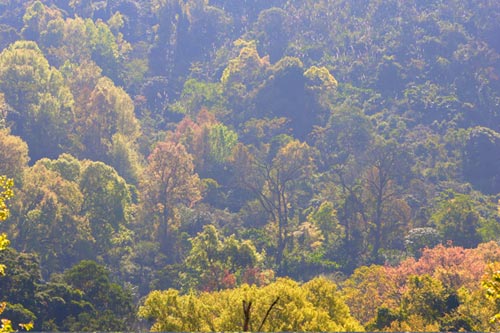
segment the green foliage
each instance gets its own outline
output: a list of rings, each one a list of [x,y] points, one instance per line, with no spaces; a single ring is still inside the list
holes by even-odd
[[[475,247],[481,240],[479,229],[485,222],[484,218],[480,215],[472,198],[466,195],[453,195],[448,199],[443,201],[439,206],[437,210],[431,217],[433,222],[445,241],[452,241],[456,246],[471,247]]]
[[[15,211],[11,222],[14,229],[20,230],[11,234],[18,244],[28,251],[36,251],[39,255],[44,268],[43,273],[47,276],[54,272],[59,271],[77,262],[81,257],[86,255],[94,240],[92,236],[88,219],[80,215],[84,198],[78,186],[75,182],[63,178],[57,171],[48,169],[44,164],[51,164],[46,160],[41,160],[27,171],[14,206]]]
[[[423,275],[421,276],[411,276],[408,281],[407,285],[408,289],[402,296],[402,308],[405,316],[418,315],[422,317],[428,324],[431,324],[444,314],[446,303],[446,299],[445,290],[441,282],[427,275]]]
[[[489,274],[485,274],[481,282],[487,298],[495,304],[495,312],[494,316],[490,318],[490,323],[496,323],[500,318],[498,300],[500,297],[500,274],[498,270],[495,270],[496,266],[492,265],[488,268],[490,269]]]
[[[258,53],[255,41],[251,41],[237,40],[234,44],[239,50],[239,55],[233,59],[230,60],[227,66],[224,70],[221,77],[221,82],[225,91],[228,96],[230,103],[238,103],[237,99],[244,99],[250,97],[247,95],[255,89],[263,78],[270,66],[269,59],[265,57],[261,57]]]
[[[469,130],[464,149],[464,174],[469,181],[480,190],[486,193],[496,193],[500,188],[500,180],[497,172],[500,161],[497,157],[497,152],[500,146],[500,134],[491,129],[483,127],[474,127]]]
[[[307,188],[307,181],[316,168],[314,157],[314,151],[307,143],[283,137],[283,141],[275,140],[276,146],[266,146],[268,155],[259,160],[248,152],[244,147],[240,146],[235,153],[235,163],[237,167],[238,182],[240,186],[250,191],[257,199],[261,207],[267,215],[268,228],[275,234],[275,261],[280,274],[286,271],[284,260],[285,252],[290,249],[292,238],[292,231],[298,226],[296,225],[300,203],[302,192],[298,189]]]
[[[62,279],[69,285],[83,293],[83,299],[91,304],[91,310],[82,318],[82,314],[79,315],[78,321],[70,326],[70,330],[87,330],[91,328],[105,330],[113,329],[117,330],[124,329],[130,324],[133,306],[130,292],[110,280],[109,273],[106,268],[92,261],[83,261],[63,273]]]
[[[272,8],[266,9],[260,12],[255,25],[254,32],[258,41],[259,50],[261,50],[263,54],[269,54],[270,60],[273,64],[283,57],[283,56],[288,46],[290,34],[290,27],[291,21],[288,13],[284,10],[273,6]]]
[[[119,232],[121,226],[126,227],[130,221],[131,196],[128,185],[123,178],[119,176],[115,170],[109,166],[101,162],[88,162],[82,169],[79,185],[81,192],[83,195],[82,210],[89,222],[92,234],[96,241],[96,245],[101,253],[106,251],[112,247],[111,241],[113,236]]]
[[[11,45],[0,54],[0,90],[4,93],[6,102],[14,109],[15,113],[9,116],[13,117],[17,116],[17,120],[13,133],[19,135],[29,144],[31,157],[36,160],[42,157],[55,157],[61,152],[61,148],[68,146],[69,125],[72,121],[73,96],[69,90],[64,84],[61,73],[56,69],[50,66],[42,52],[34,42],[19,41]]]
[[[305,70],[304,76],[309,80],[309,84],[312,89],[332,89],[338,87],[338,82],[326,67],[321,67],[311,66],[306,72]]]
[[[222,93],[222,87],[220,83],[201,82],[195,79],[187,79],[184,85],[179,101],[172,105],[173,111],[191,116],[195,116],[201,109],[206,108],[223,114],[225,103],[225,99]]]
[[[3,327],[5,329],[11,324],[11,320],[18,323],[31,322],[31,324],[26,324],[26,330],[33,326],[33,321],[37,318],[29,309],[35,305],[36,285],[34,281],[40,279],[40,272],[38,268],[36,259],[33,255],[27,254],[17,254],[15,250],[11,249],[4,249],[0,254],[0,262],[5,263],[8,269],[0,278],[0,299],[9,301],[0,304],[0,314],[6,315],[10,320],[2,319]]]
[[[207,291],[212,291],[234,287],[238,284],[245,283],[249,283],[251,279],[256,278],[258,281],[261,273],[259,268],[264,260],[263,256],[257,252],[255,247],[252,242],[247,240],[243,241],[237,240],[234,235],[227,237],[221,237],[214,225],[205,225],[202,231],[190,240],[191,245],[191,249],[185,260],[185,266],[179,274],[181,278],[183,289],[188,290],[192,288]]]
[[[116,161],[110,158],[113,142],[113,137],[117,134],[121,135],[126,139],[128,143],[133,143],[139,135],[139,125],[137,119],[135,118],[133,102],[123,89],[118,87],[109,79],[104,77],[99,79],[89,96],[86,107],[82,110],[82,113],[77,115],[77,132],[83,148],[81,154],[82,156],[98,160],[107,161],[111,164]]]
[[[233,131],[232,131],[222,124],[216,124],[209,128],[208,137],[208,143],[210,148],[209,152],[209,156],[212,160],[216,162],[221,163],[227,160],[232,154],[233,149],[238,141],[238,135]]]

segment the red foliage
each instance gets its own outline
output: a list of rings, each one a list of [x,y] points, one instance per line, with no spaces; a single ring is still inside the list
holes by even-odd
[[[263,271],[259,268],[253,267],[248,267],[242,272],[241,276],[241,280],[242,284],[255,285],[261,287],[270,284],[274,278],[274,271],[268,270]]]
[[[222,289],[230,289],[236,287],[236,279],[235,275],[231,273],[226,269],[224,272],[224,275],[221,280],[220,285]]]

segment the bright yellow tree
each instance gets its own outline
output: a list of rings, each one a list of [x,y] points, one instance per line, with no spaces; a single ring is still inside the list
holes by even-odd
[[[0,176],[0,222],[5,221],[9,216],[9,210],[6,203],[9,199],[13,197],[13,192],[12,188],[14,184],[13,180],[4,176]],[[9,332],[13,332],[15,331],[12,326],[11,321],[7,319],[0,319],[0,333]],[[9,241],[6,234],[2,233],[0,236],[0,251],[4,250],[9,246]],[[28,324],[20,324],[19,326],[26,330],[30,330],[33,326],[33,322]],[[5,309],[7,304],[5,301],[0,304],[0,316]],[[0,263],[0,275],[4,275],[5,265]]]
[[[12,185],[13,187],[13,180],[8,178],[5,176],[0,176],[0,222],[1,222],[7,219],[9,215],[9,210],[5,202],[13,196]],[[5,233],[1,233],[0,236],[0,251],[5,249],[9,244],[9,242]],[[0,275],[3,275],[4,271],[4,266],[0,264]]]
[[[139,309],[139,316],[151,320],[153,324],[150,330],[155,332],[172,331],[242,331],[264,331],[271,332],[294,331],[333,331],[340,332],[363,331],[363,327],[351,315],[349,310],[335,284],[326,278],[318,277],[304,284],[300,284],[288,278],[281,278],[267,286],[261,287],[245,284],[238,288],[195,294],[180,295],[177,290],[170,289],[166,291],[153,291],[147,297],[143,305]]]
[[[12,185],[13,187],[13,181],[5,176],[0,176],[0,222],[6,220],[9,215],[9,211],[7,206],[6,201],[13,196]],[[9,332],[13,331],[10,320],[5,319],[1,319],[0,332]],[[9,242],[5,233],[1,233],[0,236],[0,251],[4,250],[9,246]],[[5,301],[0,304],[0,315],[4,310],[6,306]],[[0,264],[0,275],[4,275],[5,265]]]

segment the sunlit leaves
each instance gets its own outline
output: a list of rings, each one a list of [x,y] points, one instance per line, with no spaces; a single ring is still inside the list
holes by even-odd
[[[225,89],[240,90],[243,96],[257,86],[258,80],[263,78],[266,70],[270,65],[268,57],[260,57],[257,50],[255,41],[236,40],[235,46],[240,48],[238,57],[231,60],[221,76],[221,81]]]
[[[257,252],[253,242],[246,240],[242,241],[237,239],[234,235],[227,237],[223,237],[213,225],[205,225],[203,230],[190,240],[191,244],[191,249],[185,260],[185,266],[182,273],[183,277],[182,282],[185,289],[195,288],[199,290],[212,291],[228,288],[232,288],[241,283],[247,283],[253,278],[258,282],[261,271],[260,267],[263,260],[263,255]]]
[[[86,256],[90,247],[94,240],[92,236],[88,219],[80,215],[83,202],[83,196],[77,183],[62,177],[57,170],[49,170],[50,162],[42,159],[31,168],[27,170],[13,208],[13,217],[10,223],[13,231],[12,236],[18,245],[29,251],[35,251],[39,253],[45,275],[61,270],[81,258]]]
[[[73,98],[68,88],[63,83],[62,75],[57,69],[50,67],[48,62],[38,47],[34,42],[18,41],[10,46],[0,54],[0,90],[4,93],[6,102],[16,111],[8,116],[16,120],[13,132],[23,138],[30,147],[30,154],[35,160],[44,157],[56,157],[60,152],[62,147],[67,147],[69,127],[73,119]]]
[[[0,178],[0,222],[6,220],[9,216],[9,209],[7,206],[7,201],[13,197],[13,192],[12,188],[14,185],[13,180],[6,177],[7,176],[1,175]]]
[[[176,290],[154,291],[146,299],[144,305],[139,308],[139,316],[155,321],[151,329],[155,331],[176,330],[183,331],[187,330],[196,331],[208,330],[215,331],[238,331],[242,329],[244,315],[242,308],[243,302],[252,303],[249,313],[249,327],[251,331],[259,330],[272,332],[279,331],[358,331],[363,329],[350,315],[348,309],[341,299],[334,283],[324,278],[317,278],[303,285],[288,279],[280,279],[269,285],[261,288],[245,285],[235,289],[209,293],[180,295]],[[327,295],[328,301],[324,299],[323,291]]]
[[[141,186],[145,213],[150,215],[159,229],[156,233],[156,239],[160,241],[164,250],[172,246],[170,233],[173,222],[174,210],[177,205],[192,205],[202,198],[201,193],[199,176],[195,173],[191,155],[186,150],[182,144],[168,141],[158,143],[148,159],[148,163],[145,176]]]
[[[480,281],[490,281],[492,274],[487,263],[499,261],[500,249],[497,243],[490,242],[473,249],[466,249],[459,247],[445,247],[440,245],[432,249],[424,249],[419,260],[411,258],[396,266],[380,266],[360,267],[345,282],[343,290],[346,296],[346,301],[355,317],[372,329],[382,329],[390,331],[406,328],[421,330],[439,327],[440,330],[449,329],[483,330],[491,328],[487,322],[494,313],[494,307],[485,300]],[[476,307],[480,307],[483,311],[477,311]],[[487,288],[494,286],[486,283]],[[485,277],[481,278],[486,273]]]

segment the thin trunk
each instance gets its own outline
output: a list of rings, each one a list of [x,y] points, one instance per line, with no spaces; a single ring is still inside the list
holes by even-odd
[[[243,332],[248,332],[252,329],[250,327],[250,323],[251,311],[252,301],[250,301],[247,303],[244,299],[243,302],[243,309],[244,317]]]
[[[161,252],[166,255],[169,261],[172,259],[171,247],[169,227],[168,225],[169,221],[169,209],[165,207],[161,216],[161,220],[159,228],[159,234],[158,234]]]

